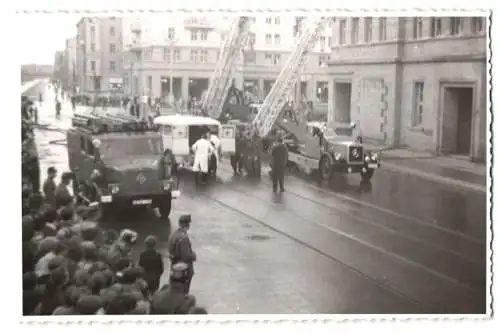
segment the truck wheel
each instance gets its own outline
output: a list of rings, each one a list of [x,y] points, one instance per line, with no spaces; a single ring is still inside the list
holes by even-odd
[[[334,162],[332,157],[330,154],[326,154],[321,158],[319,167],[320,169],[320,178],[323,180],[329,180],[333,178],[334,171],[333,168],[333,164]]]
[[[374,169],[368,169],[365,171],[362,170],[360,174],[362,179],[362,182],[369,182],[371,179],[374,173]]]

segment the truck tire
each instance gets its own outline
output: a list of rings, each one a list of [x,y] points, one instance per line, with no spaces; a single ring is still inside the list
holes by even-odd
[[[371,179],[374,173],[374,169],[367,169],[367,171],[363,172],[362,170],[360,173],[362,181],[363,182],[370,182]]]
[[[332,156],[328,153],[327,153],[322,156],[320,160],[319,171],[320,178],[323,180],[330,180],[333,178],[334,172],[333,167],[334,161]]]

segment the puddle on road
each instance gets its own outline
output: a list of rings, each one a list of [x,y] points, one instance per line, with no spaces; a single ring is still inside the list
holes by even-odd
[[[269,236],[263,235],[256,234],[246,237],[250,240],[257,241],[262,241],[269,240],[270,238]]]

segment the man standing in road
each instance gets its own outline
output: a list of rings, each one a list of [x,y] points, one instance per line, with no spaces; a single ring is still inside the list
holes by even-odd
[[[61,178],[61,182],[56,189],[55,193],[55,197],[56,209],[59,209],[60,207],[67,206],[67,205],[72,203],[74,199],[68,188],[71,183],[73,177],[71,173],[67,172],[66,172],[62,174]]]
[[[272,154],[271,161],[272,174],[273,186],[273,191],[276,192],[278,184],[279,183],[280,188],[280,192],[284,192],[284,174],[286,166],[288,159],[288,152],[286,147],[283,143],[282,138],[278,138],[277,143],[273,147],[271,151],[271,156]]]
[[[192,248],[190,240],[187,231],[189,230],[191,222],[191,215],[182,215],[179,219],[179,227],[170,237],[168,243],[168,248],[171,265],[171,271],[175,265],[179,263],[183,263],[187,264],[187,269],[184,287],[185,287],[185,295],[189,294],[190,287],[194,272],[194,263],[196,260],[196,255]]]
[[[56,106],[55,104],[56,110],[56,119],[60,119],[61,111],[61,103],[57,98],[56,102]]]

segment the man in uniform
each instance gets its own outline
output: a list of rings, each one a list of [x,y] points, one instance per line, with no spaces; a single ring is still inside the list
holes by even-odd
[[[48,176],[43,185],[43,190],[45,197],[47,203],[54,207],[56,206],[55,198],[56,184],[54,179],[55,179],[57,175],[57,171],[55,167],[51,166],[52,167],[49,167],[47,172]]]
[[[188,272],[188,264],[180,262],[172,266],[170,274],[169,284],[165,286],[159,291],[153,295],[151,305],[152,314],[175,315],[188,314],[190,309],[196,305],[196,300],[194,296],[186,294],[184,288],[186,279]]]
[[[194,272],[194,263],[196,260],[196,255],[192,248],[190,240],[187,231],[189,230],[191,222],[191,215],[182,215],[179,219],[179,227],[170,237],[168,243],[168,247],[171,264],[171,270],[177,263],[183,263],[187,264],[187,268],[184,286],[185,294],[189,294],[190,287]]]
[[[273,147],[271,151],[271,166],[272,170],[273,190],[275,192],[277,191],[278,183],[280,187],[280,192],[284,192],[284,174],[288,159],[288,152],[286,147],[283,143],[282,138],[278,138],[277,143]]]

